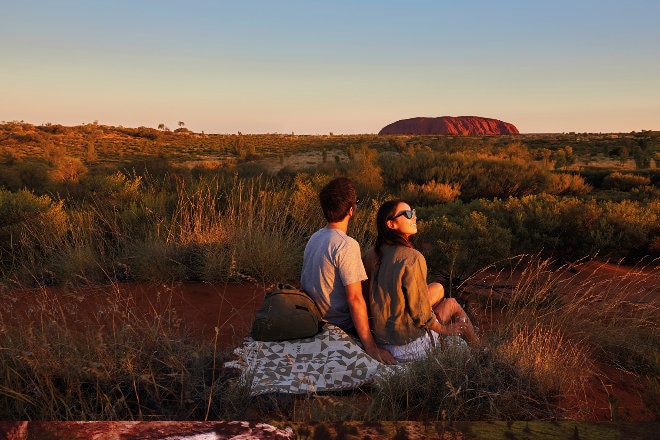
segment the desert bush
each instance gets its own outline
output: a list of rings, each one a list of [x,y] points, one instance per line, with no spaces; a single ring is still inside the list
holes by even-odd
[[[422,149],[409,154],[397,155],[392,154],[381,157],[381,163],[386,188],[395,191],[409,183],[422,185],[431,181],[442,182],[453,182],[460,185],[461,199],[465,201],[481,198],[496,198],[517,197],[538,193],[544,189],[549,175],[548,171],[537,164],[487,156],[481,152],[480,156],[461,153],[450,154]]]
[[[179,180],[177,188],[177,200],[173,212],[168,214],[170,224],[166,231],[166,241],[183,244],[193,243],[206,244],[204,243],[224,242],[226,233],[222,214],[218,205],[218,199],[220,195],[220,190],[218,182],[214,180],[200,180],[196,182],[187,182]]]
[[[619,202],[605,202],[602,216],[598,220],[598,226],[589,231],[596,247],[605,255],[612,257],[626,257],[639,258],[652,252],[651,245],[655,237],[660,235],[660,205],[658,201],[647,204],[626,200]]]
[[[383,187],[383,182],[382,171],[380,167],[377,163],[377,159],[378,155],[376,150],[370,148],[364,143],[359,150],[358,154],[354,155],[354,159],[350,163],[346,170],[346,176],[350,178],[354,183],[359,193],[364,196],[376,194],[382,191]]]
[[[585,182],[583,177],[577,174],[562,173],[556,174],[557,173],[548,175],[548,181],[546,184],[546,188],[545,192],[556,195],[583,195],[592,191],[593,187]]]
[[[121,237],[130,236],[136,238],[145,236],[146,212],[154,212],[155,206],[146,206],[151,197],[152,189],[144,186],[142,176],[129,177],[122,173],[117,172],[111,175],[91,176],[80,183],[85,187],[85,197],[75,209],[90,210],[94,212],[97,225],[103,232],[104,236],[117,242]]]
[[[554,165],[555,169],[563,168],[573,164],[577,161],[577,155],[573,152],[573,148],[570,146],[565,146],[564,148],[558,149],[553,151],[551,156],[554,161]]]
[[[494,149],[494,153],[497,157],[510,160],[515,162],[524,163],[530,162],[532,159],[532,154],[528,148],[523,142],[519,141],[513,141],[515,142],[510,142],[498,148]]]
[[[304,244],[311,233],[324,224],[316,196],[317,188],[326,178],[314,177],[306,181],[302,177],[291,182],[276,182],[267,178],[243,179],[236,177],[202,178],[192,180],[135,176],[130,178],[119,172],[109,176],[96,176],[85,181],[88,195],[75,203],[71,203],[66,213],[62,202],[54,208],[60,215],[57,222],[46,225],[45,233],[31,227],[48,221],[38,218],[41,214],[26,209],[19,220],[12,220],[6,213],[6,248],[19,243],[19,235],[30,247],[22,246],[23,254],[12,254],[17,261],[28,255],[33,261],[30,272],[37,273],[46,269],[51,271],[61,283],[76,277],[88,280],[115,273],[118,264],[126,266],[132,277],[138,280],[185,280],[192,281],[230,279],[233,273],[269,281],[298,279]],[[11,202],[22,199],[9,192],[3,192],[4,211],[12,211]],[[61,230],[57,238],[47,233],[55,227]],[[368,226],[358,225],[357,230],[368,231]],[[29,249],[39,249],[39,253],[25,253]],[[42,200],[26,192],[35,201]],[[46,205],[52,202],[44,196]],[[316,210],[318,216],[309,215]]]
[[[236,170],[238,174],[241,178],[247,179],[252,178],[259,178],[260,176],[267,175],[269,170],[267,166],[263,164],[246,161],[247,162],[239,162],[236,166]]]
[[[15,165],[23,161],[23,159],[16,149],[8,147],[2,147],[0,150],[0,163],[6,167],[10,167]]]
[[[227,243],[210,243],[199,247],[202,247],[198,251],[199,265],[194,267],[190,267],[193,276],[200,281],[214,284],[226,282],[231,279],[235,270],[235,261],[232,257],[232,251],[230,247]]]
[[[71,127],[66,127],[60,124],[58,124],[46,123],[46,124],[39,126],[35,127],[39,130],[46,133],[55,134],[65,134],[70,131],[71,131]]]
[[[514,253],[527,253],[543,249],[549,252],[557,252],[568,258],[582,257],[597,251],[585,237],[597,222],[602,210],[595,201],[584,201],[571,197],[559,197],[548,195],[527,196],[519,199],[510,198],[503,202],[496,201],[491,203],[487,202],[483,204],[490,216],[497,219],[502,226],[508,228],[516,238],[515,243]]]
[[[544,194],[517,198],[509,198],[505,200],[475,200],[468,204],[453,202],[420,210],[420,240],[433,245],[439,237],[443,237],[443,248],[440,252],[448,255],[460,253],[457,243],[462,242],[468,249],[471,245],[470,233],[480,236],[478,230],[461,235],[459,225],[466,225],[468,216],[473,212],[479,213],[487,219],[488,225],[486,229],[493,238],[493,244],[509,235],[510,251],[507,256],[544,250],[546,254],[560,256],[567,259],[574,259],[598,254],[608,258],[624,257],[633,259],[648,255],[657,255],[653,244],[658,236],[658,203],[654,201],[599,201],[595,199],[584,200],[574,197],[560,197]],[[493,253],[492,262],[503,256],[503,252],[496,252],[503,247],[486,246],[482,241],[484,254]],[[438,263],[446,268],[449,263],[448,257],[431,256],[439,258]],[[482,258],[478,261],[483,265],[488,263]]]
[[[128,160],[120,165],[120,171],[127,175],[131,175],[140,176],[144,178],[159,179],[165,179],[168,175],[172,175],[179,169],[172,162],[171,158],[162,153],[157,155],[152,155],[145,157],[141,157]]]
[[[95,199],[97,207],[101,203],[111,206],[117,206],[123,204],[129,204],[138,200],[141,195],[140,191],[143,178],[140,176],[130,177],[118,171],[108,175],[92,175],[82,181],[89,198]]]
[[[98,246],[104,239],[99,235],[101,231],[96,227],[94,212],[81,210],[67,210],[67,223],[69,230],[66,239],[60,241],[50,254],[47,260],[47,267],[54,275],[56,283],[67,283],[76,281],[82,283],[108,282],[104,269],[108,264],[107,246]]]
[[[630,200],[650,204],[657,202],[660,198],[660,187],[654,186],[646,186],[642,188],[634,188],[630,191],[629,196]]]
[[[420,210],[420,241],[433,244],[440,237],[446,237],[454,245],[445,248],[441,252],[451,254],[450,248],[456,249],[456,243],[463,242],[467,247],[471,246],[470,233],[480,236],[478,230],[465,234],[463,239],[456,225],[465,225],[469,223],[466,219],[475,212],[485,216],[488,226],[480,235],[491,234],[494,242],[511,236],[506,242],[510,244],[510,251],[507,256],[543,250],[548,255],[560,256],[567,259],[575,259],[598,254],[608,258],[626,257],[633,259],[648,255],[655,255],[653,244],[658,234],[658,203],[654,201],[642,202],[626,200],[618,202],[611,201],[585,200],[574,197],[561,197],[545,194],[516,198],[488,200],[480,199],[467,204],[452,202]],[[482,242],[483,250],[494,255],[493,262],[504,255],[496,249]],[[446,267],[449,262],[444,256],[439,262]],[[485,266],[488,262],[481,259],[480,263]]]
[[[50,188],[51,181],[48,172],[48,167],[42,160],[26,159],[18,162],[12,165],[0,167],[0,186],[15,192],[22,189],[28,189],[32,191],[36,194],[45,194]]]
[[[291,197],[291,203],[290,210],[287,214],[298,224],[305,225],[310,230],[314,231],[324,226],[324,218],[318,195],[321,188],[331,180],[326,176],[318,174],[309,175],[304,173],[299,173],[295,175],[292,185],[293,189],[293,193]]]
[[[50,179],[57,182],[77,182],[89,171],[81,159],[65,155],[56,159],[53,165],[54,167],[49,172]]]
[[[9,276],[14,270],[33,275],[42,273],[49,258],[57,250],[69,231],[69,225],[67,216],[63,209],[63,201],[56,201],[47,196],[36,196],[31,191],[21,190],[15,193],[0,189],[0,252],[3,272]]]
[[[630,191],[633,189],[638,189],[650,185],[651,181],[649,177],[632,174],[618,172],[614,172],[607,175],[603,180],[602,185],[604,189],[613,189],[621,191]]]
[[[439,183],[433,180],[432,181],[419,185],[412,183],[405,184],[399,193],[401,198],[407,200],[416,205],[431,205],[440,203],[444,203],[456,200],[460,193],[460,184],[450,183]]]
[[[454,286],[458,284],[461,280],[487,265],[493,262],[510,256],[512,241],[511,233],[506,229],[501,227],[481,213],[476,211],[471,211],[460,217],[449,218],[445,216],[424,221],[420,221],[419,227],[420,231],[416,241],[430,244],[430,250],[425,252],[430,273],[440,274],[448,280],[448,294],[453,295]]]
[[[519,163],[502,160],[486,159],[476,163],[469,176],[465,181],[460,181],[464,200],[470,200],[480,198],[485,198],[489,199],[496,198],[521,197],[539,193],[544,187],[549,172],[535,163]]]
[[[594,373],[595,369],[591,355],[587,346],[581,340],[574,340],[564,335],[565,330],[548,324],[531,324],[515,322],[522,327],[514,329],[509,327],[511,335],[508,341],[499,345],[496,350],[504,357],[505,362],[532,376],[543,388],[545,395],[556,399],[560,396],[574,396],[584,391],[581,386],[585,378]]]
[[[232,276],[240,276],[244,279],[253,279],[266,284],[286,280],[292,281],[299,279],[302,265],[302,254],[304,247],[304,240],[299,239],[295,240],[290,234],[282,234],[277,231],[262,230],[248,233],[242,233],[236,231],[238,235],[232,241],[232,247],[235,266],[232,271]]]

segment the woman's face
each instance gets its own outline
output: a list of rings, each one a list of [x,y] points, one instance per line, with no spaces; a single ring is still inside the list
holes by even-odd
[[[395,214],[387,222],[387,226],[392,229],[397,230],[407,237],[417,233],[417,229],[416,222],[417,218],[415,213],[407,203],[399,202]],[[411,218],[407,217],[412,214]]]

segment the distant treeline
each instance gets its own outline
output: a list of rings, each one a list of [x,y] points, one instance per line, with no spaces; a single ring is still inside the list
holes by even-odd
[[[112,279],[172,279],[216,282],[245,277],[261,281],[298,280],[304,240],[323,223],[315,196],[319,188],[335,175],[349,175],[356,183],[363,201],[351,232],[365,248],[373,242],[375,208],[386,198],[403,197],[418,209],[420,229],[418,242],[435,274],[459,280],[494,261],[500,261],[521,253],[540,252],[565,260],[587,257],[634,260],[660,257],[660,132],[613,134],[558,134],[466,137],[452,136],[303,135],[287,134],[196,134],[182,127],[176,130],[112,127],[95,124],[70,127],[12,122],[0,124],[0,283],[54,283],[82,280],[97,282]],[[295,163],[296,154],[319,152],[316,163]]]

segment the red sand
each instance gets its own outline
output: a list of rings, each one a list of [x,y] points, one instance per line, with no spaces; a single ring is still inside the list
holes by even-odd
[[[28,321],[39,322],[45,314],[33,308],[30,304],[48,304],[47,307],[58,309],[56,317],[65,316],[69,328],[77,328],[108,325],[100,311],[114,307],[140,314],[142,318],[148,321],[155,316],[166,316],[180,323],[188,332],[189,336],[200,341],[215,341],[215,328],[219,329],[218,342],[220,348],[230,348],[239,344],[248,333],[256,311],[263,301],[265,289],[261,286],[250,284],[232,284],[220,285],[198,284],[178,284],[172,285],[158,284],[121,283],[113,285],[69,288],[57,287],[23,290],[17,296],[21,300],[11,306],[11,312],[3,311],[4,322],[12,320],[18,324]]]

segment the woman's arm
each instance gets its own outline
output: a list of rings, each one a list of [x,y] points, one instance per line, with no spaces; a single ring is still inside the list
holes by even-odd
[[[386,350],[382,349],[376,345],[370,330],[366,304],[362,292],[361,283],[357,282],[345,286],[346,295],[349,306],[351,317],[357,333],[366,351],[369,355],[385,364],[396,364],[396,361],[391,354]]]
[[[414,325],[419,328],[430,328],[436,320],[429,299],[428,286],[426,282],[426,265],[423,257],[419,254],[420,258],[416,258],[403,268],[403,272],[401,278],[401,286],[402,292],[405,298],[407,311],[412,319]]]

